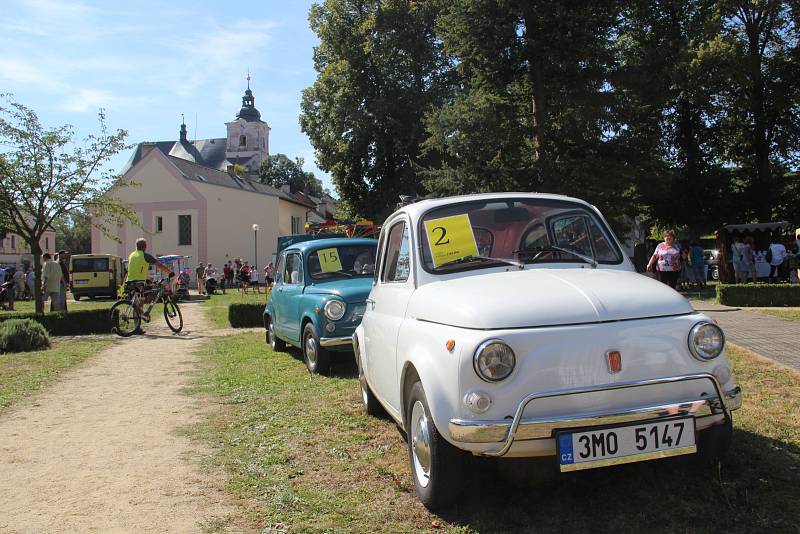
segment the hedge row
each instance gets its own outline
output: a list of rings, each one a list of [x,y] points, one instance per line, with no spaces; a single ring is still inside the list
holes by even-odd
[[[264,304],[248,303],[231,303],[228,309],[228,319],[231,326],[235,328],[256,327],[263,326],[263,317],[265,306]]]
[[[796,284],[743,284],[737,285],[717,284],[717,301],[721,304],[730,306],[751,307],[767,307],[800,306],[800,285]]]
[[[10,319],[32,319],[43,325],[50,335],[57,336],[66,336],[110,333],[112,327],[109,308],[101,309],[81,310],[71,311],[65,316],[58,312],[47,313],[41,316],[31,313],[13,313],[0,315],[0,323]]]

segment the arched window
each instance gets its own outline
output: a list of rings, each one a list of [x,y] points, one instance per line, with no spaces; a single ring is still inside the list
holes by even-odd
[[[242,146],[246,146],[247,142],[246,141],[246,137],[245,135],[241,135],[239,139],[239,145]]]

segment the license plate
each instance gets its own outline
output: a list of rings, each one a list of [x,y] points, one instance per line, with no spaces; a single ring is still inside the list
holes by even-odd
[[[642,461],[692,453],[696,452],[694,418],[684,418],[659,422],[643,423],[636,425],[625,426],[558,434],[557,439],[560,470],[564,472]]]

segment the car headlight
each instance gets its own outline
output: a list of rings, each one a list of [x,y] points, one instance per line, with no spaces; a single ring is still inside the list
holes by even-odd
[[[490,382],[495,382],[503,380],[511,374],[515,366],[515,356],[513,351],[508,345],[501,341],[496,339],[484,341],[476,350],[474,358],[474,367],[477,374],[484,380]]]
[[[693,356],[699,360],[703,361],[707,361],[715,358],[721,354],[724,347],[725,341],[724,333],[716,324],[708,322],[699,322],[691,330],[688,337],[688,342],[689,348]]]
[[[346,305],[343,301],[337,300],[330,300],[325,304],[324,309],[324,313],[326,317],[330,320],[335,321],[340,320],[344,316],[346,309]]]

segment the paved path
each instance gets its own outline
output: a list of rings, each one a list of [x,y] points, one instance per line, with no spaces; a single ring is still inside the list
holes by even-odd
[[[794,369],[800,372],[800,321],[790,320],[733,307],[723,306],[710,301],[689,300],[695,309],[707,314],[718,321],[729,341]]]
[[[201,532],[218,528],[237,529],[238,514],[216,479],[203,472],[197,464],[211,452],[182,434],[180,429],[202,418],[209,408],[199,397],[182,394],[198,364],[193,352],[208,336],[203,312],[197,304],[182,305],[186,330],[177,336],[168,331],[162,318],[146,326],[148,334],[121,340],[31,400],[21,402],[0,416],[0,533],[109,532]]]

